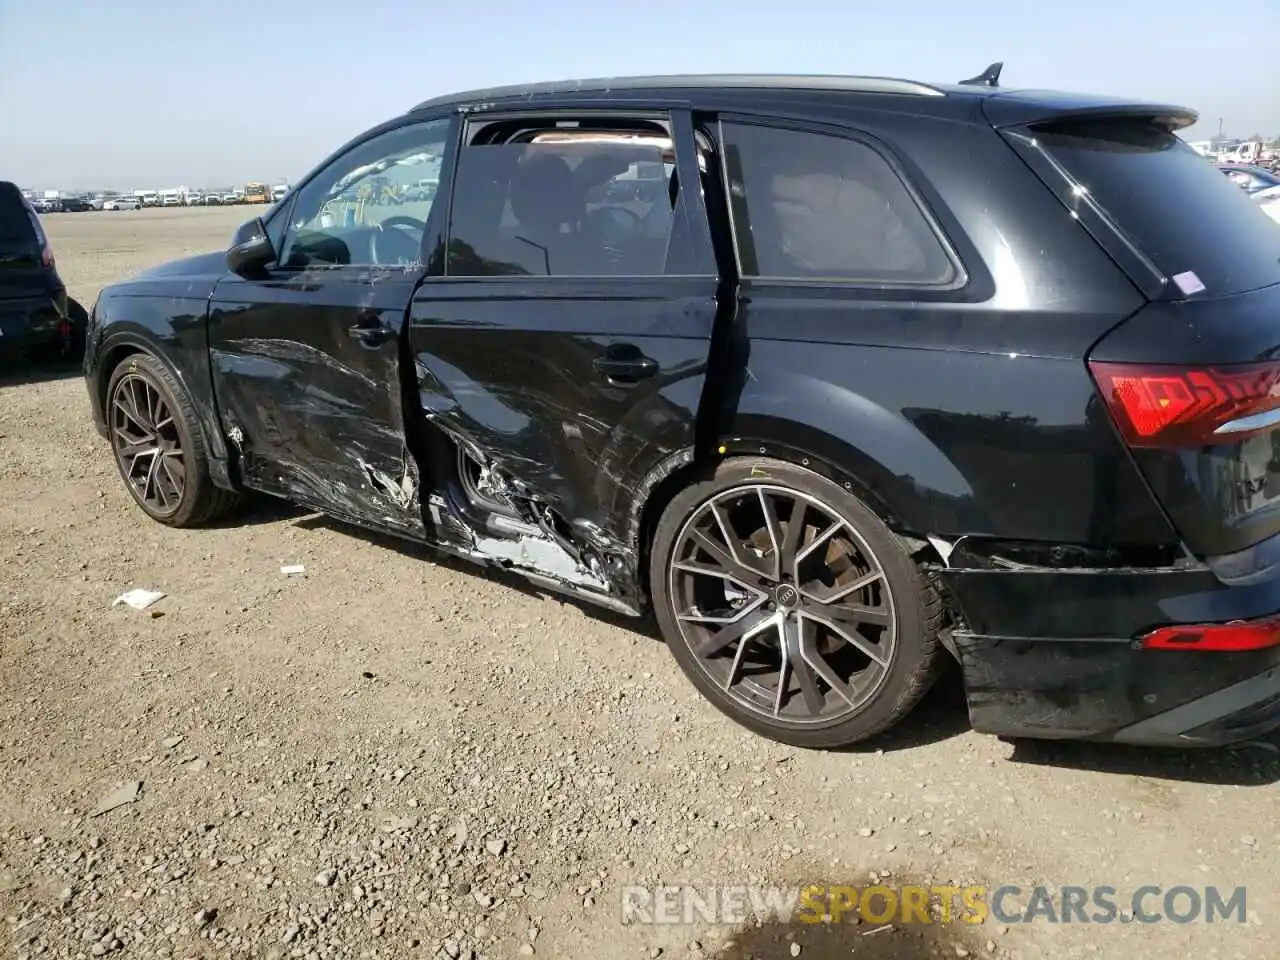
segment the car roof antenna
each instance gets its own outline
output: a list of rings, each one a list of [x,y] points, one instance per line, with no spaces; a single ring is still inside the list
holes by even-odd
[[[998,87],[998,82],[1003,66],[1003,62],[996,62],[991,64],[979,75],[970,79],[961,81],[961,85],[984,86],[995,88]]]

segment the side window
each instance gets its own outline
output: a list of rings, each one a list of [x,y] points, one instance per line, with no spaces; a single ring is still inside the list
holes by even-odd
[[[608,129],[548,124],[534,129],[527,122],[499,123],[480,130],[461,153],[456,174],[445,274],[457,277],[529,276],[589,277],[662,275],[668,271],[669,251],[683,243],[675,214],[678,198],[673,144],[668,132],[657,124]]]
[[[349,265],[409,266],[418,262],[426,223],[435,200],[441,164],[446,149],[451,120],[440,119],[399,128],[362,143],[330,164],[301,189],[291,207],[278,261],[285,268]]]
[[[870,284],[947,284],[956,277],[955,266],[915,200],[887,161],[869,145],[843,137],[757,125],[725,122],[722,126],[727,158],[730,202],[743,273],[746,277],[843,280]]]

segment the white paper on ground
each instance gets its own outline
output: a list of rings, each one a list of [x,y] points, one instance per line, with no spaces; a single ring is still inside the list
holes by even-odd
[[[282,565],[280,569],[281,574],[288,576],[291,575],[305,574],[305,566],[301,564],[293,564],[291,565]]]
[[[127,591],[112,602],[112,607],[123,604],[137,610],[144,610],[166,596],[163,592],[135,588]]]

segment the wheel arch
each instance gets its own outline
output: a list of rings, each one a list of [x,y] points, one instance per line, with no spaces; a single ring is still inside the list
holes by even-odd
[[[207,400],[190,388],[189,379],[170,357],[143,333],[129,329],[111,332],[99,348],[94,363],[97,395],[95,399],[105,419],[107,415],[107,393],[114,370],[130,356],[144,355],[163,366],[187,394],[197,414],[197,427],[201,432],[210,467],[210,476],[216,486],[226,490],[239,492],[241,488],[232,475],[226,441],[217,421],[217,415],[211,399]]]
[[[647,573],[654,534],[667,505],[686,487],[711,475],[725,460],[765,456],[809,470],[859,497],[897,536],[922,542],[932,532],[933,508],[928,492],[911,483],[912,478],[895,475],[882,461],[850,441],[795,421],[758,417],[749,433],[720,439],[709,453],[699,456],[691,447],[665,458],[640,484],[632,507],[631,532],[637,558],[637,568],[646,600],[650,595]]]

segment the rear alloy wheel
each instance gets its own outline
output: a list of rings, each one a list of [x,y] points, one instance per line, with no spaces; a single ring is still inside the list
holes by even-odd
[[[857,497],[812,472],[779,461],[752,459],[725,462],[713,478],[680,493],[666,510],[657,530],[651,564],[651,583],[657,616],[671,650],[690,679],[720,709],[740,723],[772,739],[802,747],[833,747],[860,741],[889,727],[914,706],[936,676],[940,602],[898,539]]]
[[[118,469],[133,498],[151,518],[174,527],[198,526],[227,513],[238,501],[238,494],[215,487],[209,475],[203,436],[189,401],[167,369],[155,359],[142,353],[128,357],[115,368],[108,386],[105,409],[109,435]]]

